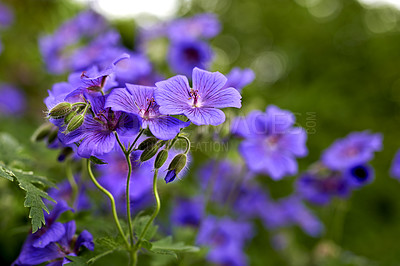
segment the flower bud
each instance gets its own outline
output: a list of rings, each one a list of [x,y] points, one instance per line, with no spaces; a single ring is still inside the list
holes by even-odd
[[[168,157],[168,151],[166,150],[161,150],[157,155],[156,160],[155,158],[154,168],[157,169],[161,168],[164,164]]]
[[[58,129],[54,129],[56,130],[52,130],[48,136],[47,143],[48,141],[48,145],[49,144],[53,143],[56,139],[58,135]]]
[[[187,157],[186,154],[179,154],[175,156],[171,162],[168,168],[168,172],[164,180],[168,183],[174,180],[175,179],[177,174],[182,171],[182,170],[186,165],[187,161]]]
[[[68,102],[62,102],[58,104],[49,111],[49,116],[52,118],[61,118],[65,116],[71,112],[72,110],[72,104]]]
[[[71,121],[71,120],[77,113],[76,109],[75,111],[72,112],[66,115],[64,119],[64,123],[67,124]]]
[[[140,157],[140,161],[144,162],[145,161],[149,160],[155,156],[160,147],[159,145],[154,145],[151,147],[149,147],[145,149],[142,153]]]
[[[42,140],[47,137],[50,133],[53,127],[54,126],[50,123],[44,123],[39,127],[37,128],[31,137],[31,141],[33,142],[37,142]]]
[[[67,132],[69,132],[73,131],[77,129],[83,124],[84,120],[84,115],[82,114],[80,114],[73,117],[68,124],[67,128]]]
[[[157,143],[158,139],[153,137],[152,138],[148,138],[139,144],[138,149],[139,150],[144,150],[148,148],[152,147]]]

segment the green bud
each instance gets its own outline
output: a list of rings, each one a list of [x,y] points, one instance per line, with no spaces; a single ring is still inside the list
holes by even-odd
[[[47,137],[50,133],[53,127],[54,126],[50,123],[44,123],[39,127],[37,128],[31,137],[31,141],[33,142],[37,142],[42,140]]]
[[[49,116],[52,118],[61,118],[65,116],[71,112],[72,110],[72,104],[68,102],[62,102],[58,104],[49,111]]]
[[[143,162],[148,160],[155,156],[160,147],[159,145],[154,145],[151,147],[149,147],[145,149],[142,153],[140,157],[140,160]]]
[[[138,149],[139,150],[144,150],[154,146],[157,143],[158,139],[153,137],[152,138],[148,138],[139,144]]]
[[[65,116],[64,121],[65,124],[68,124],[71,120],[77,113],[76,109],[75,111],[72,112]]]
[[[69,132],[73,131],[77,129],[83,124],[84,120],[84,115],[82,114],[80,114],[73,117],[68,124],[67,128],[67,132]]]
[[[48,136],[47,142],[50,144],[54,142],[56,139],[58,135],[58,129],[54,129],[56,130],[52,130]]]
[[[157,169],[161,168],[164,164],[168,157],[168,151],[166,150],[161,150],[157,155],[156,160],[155,158],[154,168]]]
[[[171,170],[175,170],[176,175],[177,174],[185,167],[187,162],[187,158],[186,154],[179,154],[175,156],[171,162],[168,168],[169,172]]]

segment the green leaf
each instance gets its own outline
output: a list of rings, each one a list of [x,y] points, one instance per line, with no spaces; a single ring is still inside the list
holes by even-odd
[[[75,266],[81,266],[86,265],[84,266],[88,265],[86,259],[83,258],[78,256],[67,256],[65,257],[72,261],[71,262],[66,264],[66,265]]]
[[[142,247],[148,250],[151,250],[152,248],[152,243],[144,239],[142,241],[141,239],[140,246],[141,247]]]
[[[140,216],[140,214],[138,214],[135,218],[133,222],[134,222],[134,231],[136,236],[139,237],[143,231],[145,229],[144,228],[151,217],[152,216],[145,215],[147,216]],[[153,223],[149,226],[149,227],[146,233],[143,237],[145,239],[150,240],[156,233],[158,229],[158,226]]]
[[[17,182],[20,188],[25,191],[26,195],[25,198],[24,207],[30,208],[29,216],[32,220],[32,233],[34,233],[44,225],[45,225],[45,220],[43,210],[49,213],[47,206],[43,203],[43,198],[47,199],[51,201],[57,202],[52,198],[43,190],[38,188],[35,184],[48,187],[55,187],[55,184],[43,177],[37,176],[32,173],[34,172],[27,172],[17,169],[10,168],[1,163],[0,164],[0,176],[9,180]]]
[[[108,164],[108,163],[94,156],[90,156],[90,158],[89,158],[92,163],[100,165]]]
[[[171,255],[177,257],[176,252],[197,252],[200,250],[198,247],[185,245],[184,243],[180,242],[173,243],[172,237],[170,236],[169,236],[165,238],[154,242],[152,242],[152,247],[150,251],[150,252],[158,254],[169,255]]]

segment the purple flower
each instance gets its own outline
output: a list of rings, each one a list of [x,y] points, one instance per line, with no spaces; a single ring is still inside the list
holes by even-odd
[[[374,156],[374,152],[382,150],[382,134],[371,134],[367,131],[362,132],[356,132],[349,134],[346,138],[340,139],[336,141],[326,150],[322,156],[322,160],[325,165],[329,168],[333,170],[341,170],[349,168],[353,166],[366,163],[370,161]]]
[[[1,116],[14,115],[21,115],[26,109],[26,101],[25,96],[23,92],[17,88],[9,84],[0,84],[0,92],[2,96],[0,99],[0,114]]]
[[[175,204],[171,215],[171,219],[174,224],[180,226],[187,226],[198,227],[204,214],[204,200],[200,197],[189,199],[179,199]]]
[[[253,82],[253,81],[255,77],[254,73],[251,69],[247,68],[242,70],[239,68],[235,68],[231,70],[231,71],[227,76],[228,81],[225,85],[226,88],[231,87],[236,88],[239,92],[243,89],[242,88]]]
[[[184,18],[175,20],[171,22],[168,28],[168,35],[170,39],[175,41],[180,40],[180,41],[190,39],[208,38],[207,39],[215,37],[221,30],[221,26],[217,18],[214,14],[210,13],[205,13],[203,14],[199,14],[189,18]]]
[[[143,78],[147,76],[151,75],[152,71],[153,71],[151,63],[147,57],[143,54],[139,53],[130,53],[130,59],[124,60],[118,64],[115,70],[116,79],[122,84],[127,83],[137,84]]]
[[[345,169],[344,176],[349,184],[352,188],[358,188],[363,186],[372,182],[374,178],[374,172],[372,167],[368,165],[357,165],[346,170]]]
[[[85,119],[83,125],[73,132],[69,133],[65,136],[65,144],[71,144],[80,141],[79,146],[77,151],[78,155],[84,158],[88,158],[91,156],[97,156],[109,152],[114,148],[116,141],[114,134],[114,130],[121,136],[133,136],[139,132],[141,123],[140,118],[136,115],[132,115],[120,112],[114,112],[110,110],[110,108],[105,107],[106,96],[99,96],[97,97],[93,97],[90,101],[94,116],[89,114],[85,116]]]
[[[188,118],[196,125],[204,125],[208,124],[215,125],[219,125],[225,121],[225,114],[218,108],[234,107],[241,108],[241,96],[239,92],[233,88],[222,89],[227,80],[221,73],[217,72],[213,73],[196,68],[193,68],[193,88],[190,88],[186,77],[178,75],[167,80],[155,83],[158,89],[154,92],[156,101],[160,106],[159,110],[161,114],[183,114]]]
[[[395,178],[399,180],[400,180],[400,148],[395,155],[393,159],[390,171],[390,175]]]
[[[305,131],[301,128],[293,126],[295,119],[294,115],[288,111],[282,110],[277,107],[272,105],[267,108],[265,113],[258,111],[253,111],[245,118],[239,118],[234,121],[232,128],[232,132],[241,137],[245,138],[239,146],[239,151],[252,172],[268,174],[273,180],[278,180],[282,178],[286,175],[294,175],[298,169],[297,163],[294,157],[303,157],[308,153],[305,144],[307,136]]]
[[[203,41],[195,40],[185,40],[187,41],[172,42],[169,49],[168,56],[168,62],[171,68],[175,73],[182,74],[188,76],[192,73],[193,68],[198,67],[202,69],[206,69],[213,58],[213,54],[211,49],[209,45]]]
[[[305,173],[297,180],[296,187],[297,191],[301,197],[312,203],[319,205],[325,205],[331,202],[331,199],[336,196],[343,198],[347,197],[350,193],[350,189],[348,181],[344,178],[341,173],[332,173],[327,176],[318,176],[317,174]]]
[[[126,88],[122,88],[114,89],[108,97],[106,104],[106,107],[110,107],[113,111],[121,111],[135,115],[139,115],[142,119],[142,127],[147,128],[148,127],[154,136],[160,139],[166,140],[174,138],[180,131],[180,129],[190,125],[190,122],[184,122],[176,118],[166,115],[162,115],[159,110],[160,107],[154,99],[154,93],[157,88],[128,84],[126,84]]]
[[[66,180],[56,185],[59,188],[53,188],[49,189],[48,194],[52,197],[58,201],[58,200],[62,200],[67,202],[71,200],[73,196],[73,192],[70,184],[71,183]],[[75,204],[74,209],[78,211],[90,209],[91,205],[90,200],[86,194],[87,188],[86,184],[82,182],[80,182],[81,180],[77,178],[75,178],[76,182],[79,183],[79,189]]]
[[[218,219],[212,216],[208,216],[202,223],[200,227],[196,242],[201,245],[205,245],[211,247],[207,257],[208,260],[214,263],[225,265],[247,265],[245,255],[243,252],[245,242],[253,236],[253,231],[251,225],[245,222],[234,221],[229,218],[224,218]],[[229,264],[233,262],[236,264]]]
[[[14,15],[12,11],[12,10],[2,3],[0,3],[0,26],[7,27],[11,25],[13,23],[14,19]]]

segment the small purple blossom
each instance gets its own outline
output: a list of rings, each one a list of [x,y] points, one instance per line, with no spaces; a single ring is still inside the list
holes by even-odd
[[[0,3],[0,27],[8,27],[13,23],[14,19],[14,15],[11,9],[2,3]]]
[[[179,199],[175,204],[171,215],[171,219],[173,223],[179,226],[185,226],[198,227],[204,214],[204,200],[200,197],[189,199]]]
[[[322,156],[322,162],[329,168],[333,170],[342,170],[347,169],[353,166],[366,163],[373,159],[374,152],[382,150],[382,134],[372,134],[367,131],[362,132],[354,132],[350,134],[346,137],[342,139],[336,141],[326,150]]]
[[[400,148],[396,153],[393,159],[392,164],[390,170],[390,175],[395,178],[399,180],[400,180]]]
[[[166,140],[174,138],[179,133],[181,128],[189,126],[191,122],[184,122],[168,115],[162,115],[159,110],[160,107],[154,99],[154,93],[157,88],[130,84],[126,84],[126,88],[122,88],[114,89],[108,97],[106,104],[106,107],[108,107],[115,111],[121,111],[140,116],[142,119],[142,128],[149,128],[153,135],[160,139]]]
[[[120,112],[114,112],[109,108],[105,107],[106,97],[108,96],[100,96],[91,98],[90,102],[94,116],[89,114],[85,116],[84,124],[76,130],[66,135],[65,140],[66,145],[81,141],[77,150],[78,155],[84,158],[88,158],[91,156],[98,156],[109,152],[114,148],[116,141],[114,130],[121,136],[134,136],[140,130],[141,120],[137,115],[128,114]]]
[[[241,108],[241,95],[236,89],[232,88],[222,89],[228,79],[218,72],[214,73],[195,68],[193,70],[193,88],[190,88],[186,77],[178,75],[167,80],[155,83],[158,89],[154,92],[156,101],[160,106],[159,110],[161,114],[183,114],[188,118],[196,125],[219,125],[225,121],[225,114],[218,108],[234,107]]]
[[[175,73],[182,74],[188,76],[192,73],[193,68],[197,67],[203,69],[207,69],[213,57],[213,53],[212,50],[208,44],[202,41],[196,40],[189,40],[185,41],[173,42],[170,45],[168,55],[168,62],[171,68]]]
[[[2,96],[0,99],[0,116],[17,115],[21,115],[26,109],[26,101],[24,93],[19,89],[9,84],[0,84],[0,92]]]
[[[225,265],[247,265],[246,257],[243,251],[246,241],[250,239],[253,235],[252,226],[245,222],[235,221],[228,218],[224,218],[218,219],[212,216],[208,216],[202,223],[200,227],[196,242],[201,245],[205,245],[211,247],[207,257],[208,260],[214,263]]]
[[[199,14],[192,17],[179,19],[173,21],[169,24],[168,29],[168,37],[172,40],[176,41],[178,40],[197,39],[202,38],[207,39],[215,37],[221,30],[221,26],[215,14],[209,13],[205,13],[203,14]]]
[[[251,69],[247,68],[242,70],[243,69],[237,68],[233,68],[229,74],[227,76],[228,81],[225,85],[226,88],[231,87],[236,88],[239,92],[243,89],[242,88],[248,85],[254,81],[255,75],[253,71]]]
[[[295,117],[291,112],[279,109],[278,107],[272,105],[267,108],[265,113],[258,111],[253,111],[245,118],[239,118],[234,121],[232,128],[233,134],[245,138],[239,146],[239,151],[252,172],[268,174],[273,180],[278,180],[282,178],[286,175],[293,175],[297,173],[298,167],[295,157],[304,157],[308,152],[305,144],[307,136],[303,128],[293,127],[295,121]]]

